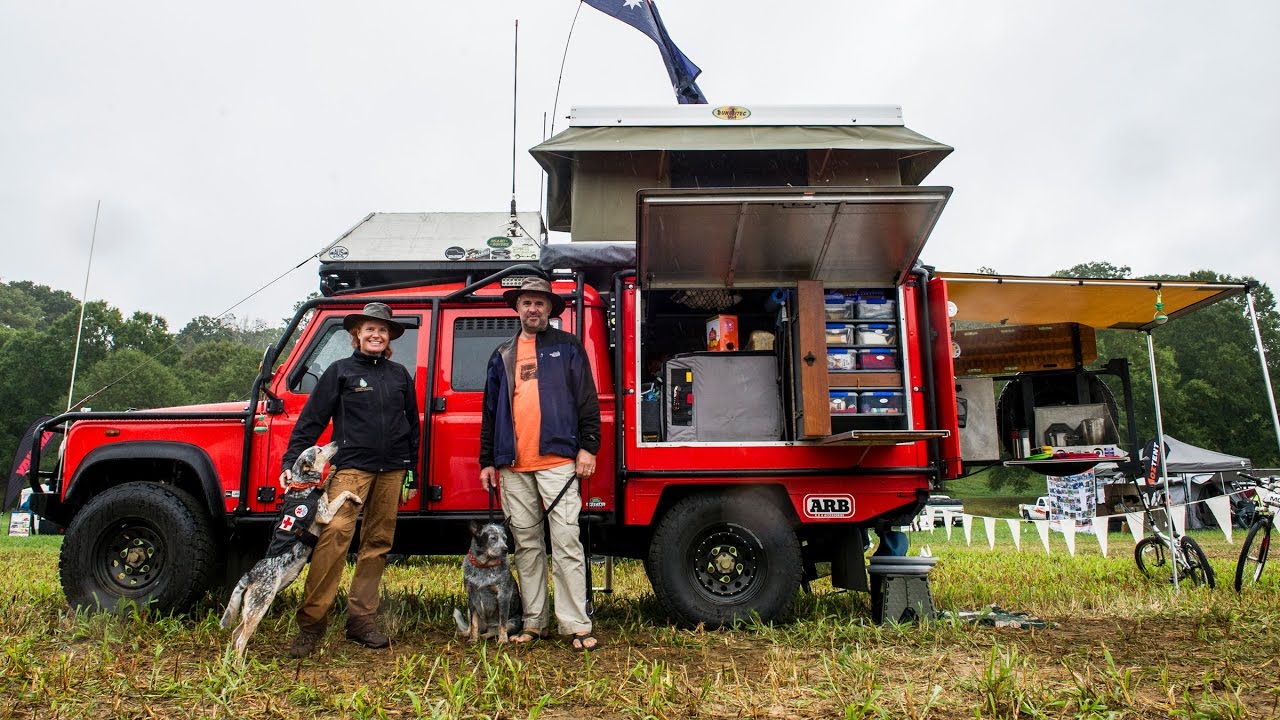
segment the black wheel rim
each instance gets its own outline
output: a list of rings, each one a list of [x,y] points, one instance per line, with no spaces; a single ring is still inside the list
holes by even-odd
[[[703,532],[693,545],[690,557],[692,571],[698,588],[712,601],[728,604],[740,602],[754,594],[759,589],[758,581],[764,566],[764,548],[759,539],[748,530],[740,526],[728,524],[715,526]]]
[[[165,560],[164,543],[159,533],[141,520],[134,519],[122,523],[105,531],[99,540],[93,569],[100,585],[108,589],[114,589],[124,595],[137,595],[145,593],[156,583],[163,573]]]

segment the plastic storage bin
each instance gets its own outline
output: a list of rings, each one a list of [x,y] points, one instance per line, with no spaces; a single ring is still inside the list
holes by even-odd
[[[897,329],[895,325],[883,323],[868,323],[855,325],[855,343],[861,345],[877,345],[888,346],[895,345],[897,341]],[[830,336],[830,324],[828,324],[828,339]]]
[[[849,371],[857,369],[857,353],[854,349],[848,348],[827,348],[827,369],[831,371]]]
[[[898,350],[889,348],[858,349],[858,357],[857,364],[860,370],[893,370],[898,368]]]
[[[904,405],[904,393],[895,391],[871,391],[859,393],[859,412],[863,414],[902,414]]]
[[[856,414],[859,410],[859,393],[852,391],[830,390],[830,414]]]
[[[852,303],[842,296],[834,297],[828,295],[825,300],[825,311],[826,319],[830,321],[837,321],[852,320],[854,317],[854,309]]]
[[[854,316],[859,319],[892,320],[896,317],[896,304],[894,300],[882,297],[860,297],[853,304]]]
[[[826,344],[831,345],[848,345],[854,343],[854,337],[855,333],[854,326],[841,323],[827,323],[825,332]]]

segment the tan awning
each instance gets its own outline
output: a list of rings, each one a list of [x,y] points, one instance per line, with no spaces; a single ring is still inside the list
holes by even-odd
[[[1242,283],[1213,283],[1171,280],[1086,279],[938,272],[937,276],[946,280],[948,297],[957,307],[955,321],[1003,324],[1042,324],[1074,322],[1100,329],[1147,330],[1156,326],[1154,321],[1157,290],[1160,291],[1164,314],[1171,320],[1224,299],[1247,292],[1248,286]]]

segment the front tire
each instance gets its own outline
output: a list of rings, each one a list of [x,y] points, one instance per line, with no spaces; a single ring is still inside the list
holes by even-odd
[[[757,616],[763,623],[778,620],[788,612],[800,587],[803,567],[799,542],[791,519],[773,500],[756,494],[730,495],[706,492],[683,499],[666,514],[657,527],[651,543],[648,565],[655,594],[676,624],[687,629],[701,625],[715,630]]]
[[[1216,581],[1215,573],[1206,556],[1196,539],[1184,535],[1181,539],[1181,545],[1184,557],[1188,564],[1186,571],[1188,579],[1197,586],[1204,585],[1211,589],[1215,587]]]
[[[1162,541],[1156,537],[1146,537],[1135,546],[1134,554],[1135,562],[1143,575],[1152,579],[1165,571],[1167,563],[1167,549]]]
[[[213,579],[217,563],[217,552],[209,516],[189,494],[174,487],[151,482],[133,482],[111,488],[90,500],[75,516],[67,530],[61,551],[59,566],[63,592],[73,609],[118,610],[134,604],[167,613],[184,611],[203,596]]]
[[[1234,587],[1237,592],[1242,592],[1245,586],[1251,586],[1257,583],[1268,559],[1272,524],[1271,519],[1265,517],[1257,520],[1251,525],[1241,550],[1237,564],[1234,581]]]

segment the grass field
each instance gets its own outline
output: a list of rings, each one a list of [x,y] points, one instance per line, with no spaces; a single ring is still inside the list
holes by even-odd
[[[1003,522],[997,525],[997,550],[989,550],[979,521],[970,547],[957,527],[949,542],[942,530],[912,534],[913,553],[926,544],[939,560],[931,579],[934,603],[943,610],[978,610],[993,604],[1045,618],[1054,626],[1035,630],[996,628],[955,621],[879,626],[870,623],[866,594],[835,592],[824,578],[798,599],[791,622],[712,633],[669,628],[638,563],[619,563],[613,595],[597,595],[596,623],[604,647],[588,656],[572,652],[558,639],[527,646],[465,645],[455,636],[450,609],[463,603],[458,558],[420,558],[388,568],[382,618],[394,644],[390,650],[369,651],[344,640],[337,619],[319,654],[300,663],[286,657],[301,583],[286,590],[253,638],[245,665],[224,656],[227,633],[218,628],[219,600],[211,597],[186,617],[74,614],[67,609],[57,581],[58,537],[0,538],[0,717],[33,718],[671,718],[939,718],[970,717],[1209,718],[1276,717],[1280,707],[1280,567],[1268,568],[1263,586],[1238,597],[1229,587],[1238,548],[1216,532],[1197,533],[1221,579],[1216,590],[1184,588],[1176,595],[1168,583],[1145,580],[1134,567],[1129,534],[1111,534],[1106,558],[1092,536],[1079,536],[1074,558],[1056,534],[1047,555],[1033,529],[1025,525],[1017,551]]]

